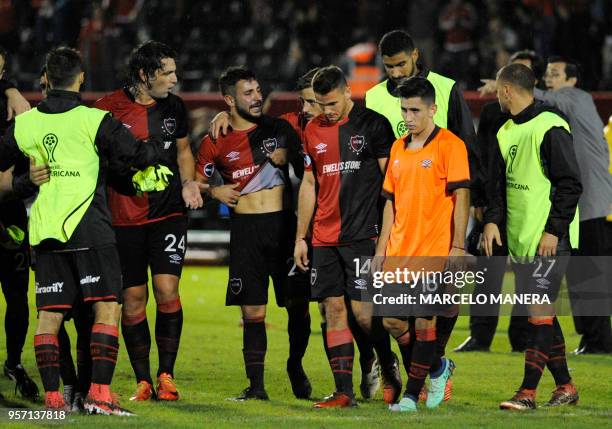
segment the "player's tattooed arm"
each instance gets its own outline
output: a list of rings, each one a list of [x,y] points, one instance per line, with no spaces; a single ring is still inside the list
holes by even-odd
[[[316,202],[315,179],[314,175],[312,171],[305,171],[304,176],[299,189],[297,229],[294,252],[294,260],[298,268],[303,271],[308,270],[309,261],[308,258],[308,247],[305,238],[309,229],[314,212]]]

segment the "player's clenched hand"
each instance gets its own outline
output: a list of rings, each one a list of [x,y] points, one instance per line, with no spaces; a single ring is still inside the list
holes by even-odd
[[[209,185],[190,180],[184,183],[182,187],[182,196],[186,206],[191,209],[196,209],[202,207],[203,203],[203,199],[201,193],[203,191],[209,187]]]
[[[231,184],[213,187],[209,189],[212,197],[225,204],[230,207],[236,207],[238,201],[240,197],[240,193],[234,189],[240,184]]]
[[[543,232],[538,248],[538,255],[544,257],[551,257],[556,255],[556,251],[558,243],[558,237],[552,234],[545,232]]]
[[[49,166],[45,164],[43,165],[37,166],[34,158],[30,157],[29,177],[31,182],[35,185],[38,186],[49,181],[50,179],[50,170]]]
[[[215,140],[221,135],[226,136],[230,124],[229,117],[230,119],[228,112],[222,111],[217,114],[211,121],[209,127],[209,132],[211,139]]]
[[[7,121],[9,121],[14,118],[14,117],[31,109],[31,107],[29,103],[16,88],[12,88],[7,90],[6,89],[7,101]]]
[[[486,256],[493,256],[493,241],[495,241],[498,246],[501,246],[502,244],[501,238],[498,226],[493,223],[487,223],[484,227],[483,231],[482,242],[482,246],[484,249]]]
[[[278,148],[275,150],[270,154],[268,154],[268,157],[274,166],[281,166],[286,164],[287,162],[287,149],[282,148]]]
[[[478,91],[481,97],[484,96],[495,93],[496,89],[495,80],[489,79],[481,79],[481,82],[484,84],[478,88]]]
[[[296,239],[294,250],[294,260],[297,267],[302,271],[307,271],[309,263],[308,256],[308,247],[306,241],[302,238],[300,239]]]

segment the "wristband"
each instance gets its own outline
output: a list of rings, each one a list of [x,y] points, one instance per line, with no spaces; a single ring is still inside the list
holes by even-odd
[[[454,248],[459,249],[464,251],[466,250],[465,247],[454,246],[453,244],[452,248]]]

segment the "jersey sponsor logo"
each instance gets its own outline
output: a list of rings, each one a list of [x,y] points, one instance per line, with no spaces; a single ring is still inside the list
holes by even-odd
[[[176,120],[173,118],[167,118],[163,120],[163,125],[168,134],[173,135],[176,130]]]
[[[226,155],[226,158],[231,162],[238,160],[240,157],[240,153],[236,151],[232,151]]]
[[[327,164],[323,165],[322,174],[335,174],[343,172],[349,173],[360,169],[361,161],[345,161],[343,162]]]
[[[310,274],[310,283],[313,287],[315,285],[317,278],[317,269],[313,268],[312,267]]]
[[[432,160],[430,159],[423,159],[421,162],[421,167],[424,168],[430,168],[432,165]]]
[[[277,149],[278,145],[276,138],[271,138],[263,140],[262,145],[265,151],[269,153],[272,153]]]
[[[354,282],[356,286],[354,287],[357,289],[363,289],[363,290],[367,289],[367,281],[364,279],[358,278],[360,279],[355,279]]]
[[[510,147],[509,152],[509,157],[508,168],[507,172],[509,173],[513,173],[513,164],[516,158],[516,157],[518,150],[518,145],[514,145]]]
[[[64,290],[63,289],[64,282],[55,282],[53,283],[49,286],[39,286],[39,282],[35,282],[35,293],[37,294],[56,293],[60,293]]]
[[[365,137],[363,136],[357,135],[355,136],[351,136],[350,139],[349,146],[351,150],[357,154],[358,154],[363,150],[366,145]]]
[[[215,168],[215,167],[214,163],[208,163],[204,165],[203,169],[203,173],[206,177],[210,178],[214,174]]]
[[[79,280],[81,285],[89,284],[98,283],[100,279],[100,276],[96,276],[88,275],[87,276]]]
[[[398,136],[401,136],[407,133],[407,128],[405,123],[402,119],[401,121],[397,123],[396,127],[396,131]]]
[[[234,295],[238,295],[242,290],[242,279],[240,278],[231,278],[229,281],[229,286],[230,290]]]
[[[321,154],[326,152],[327,145],[321,142],[316,147],[315,145],[316,152],[317,154]]]
[[[243,177],[248,176],[254,173],[259,167],[258,165],[253,165],[243,169],[234,171],[232,174],[232,178],[235,179],[239,179]]]
[[[59,141],[58,137],[52,133],[47,133],[43,138],[43,146],[47,154],[47,159],[51,162],[55,162],[54,152],[55,152],[57,145]]]
[[[178,254],[173,254],[169,256],[170,262],[171,263],[176,264],[180,264],[182,260],[182,256],[181,256]]]

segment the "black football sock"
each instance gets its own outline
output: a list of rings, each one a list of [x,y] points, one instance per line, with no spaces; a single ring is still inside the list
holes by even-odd
[[[28,281],[28,273],[23,275],[18,274],[12,283],[3,286],[3,290],[6,300],[5,326],[7,358],[6,363],[9,368],[14,369],[17,365],[21,363],[21,356],[27,333],[29,322],[29,311],[27,295]]]
[[[348,324],[356,344],[359,351],[359,359],[361,368],[363,368],[374,359],[374,348],[369,336],[368,336],[358,324],[351,310],[348,310]]]
[[[99,323],[95,323],[92,328],[91,339],[92,377],[91,382],[98,385],[110,385],[112,380],[116,364],[119,349],[118,332],[118,327]]]
[[[243,318],[244,323],[243,334],[243,356],[245,364],[246,375],[250,382],[250,387],[255,390],[264,390],[264,372],[265,356],[267,348],[267,337],[265,323],[265,317],[259,318]]]
[[[406,374],[409,374],[410,367],[410,363],[412,356],[412,346],[414,342],[410,342],[411,337],[409,329],[403,333],[395,338],[398,344],[401,356],[402,356],[402,360]]]
[[[524,376],[521,389],[536,390],[544,369],[548,360],[553,341],[553,318],[551,317],[546,319],[537,321],[529,320],[529,328],[531,332],[530,344],[525,352],[525,359]]]
[[[329,361],[333,374],[337,392],[344,393],[352,397],[353,393],[352,372],[354,356],[354,351],[353,338],[349,328],[338,330],[327,330],[327,341],[329,349]]]
[[[394,362],[393,355],[391,349],[391,343],[390,336],[382,324],[382,317],[374,316],[371,322],[371,331],[370,338],[379,360],[379,362],[382,368],[389,368]]]
[[[77,390],[85,397],[89,390],[91,382],[92,364],[90,344],[91,340],[91,330],[93,326],[93,315],[91,307],[87,306],[83,306],[78,308],[74,316],[75,325],[77,332],[76,351],[77,349],[77,374],[78,372]]]
[[[58,341],[60,353],[59,357],[60,371],[61,378],[64,386],[69,385],[75,385],[77,381],[77,377],[73,359],[72,359],[70,339],[63,323],[62,324],[58,333]]]
[[[562,330],[558,321],[557,317],[554,317],[553,326],[553,342],[550,351],[548,360],[546,364],[554,379],[557,386],[569,383],[571,380],[567,364],[565,351],[565,342]]]
[[[288,319],[289,351],[289,365],[301,365],[301,362],[307,348],[311,331],[310,325],[311,321],[308,304],[306,301],[306,303],[295,305],[287,309],[288,315]]]
[[[436,352],[439,357],[445,357],[445,349],[453,330],[457,320],[458,316],[456,315],[451,317],[437,316],[436,319]]]
[[[152,384],[150,369],[150,361],[151,337],[148,323],[145,312],[134,316],[123,316],[122,321],[122,331],[124,340],[130,361],[136,377],[137,382],[146,381]]]
[[[159,303],[157,307],[157,313],[155,329],[156,344],[158,348],[159,362],[158,376],[164,372],[174,376],[174,367],[178,352],[183,322],[183,313],[180,298],[166,303]]]
[[[37,365],[39,370],[44,390],[47,392],[58,391],[60,382],[59,353],[59,347],[57,335],[51,334],[40,334],[34,336],[34,345]]]
[[[324,350],[326,354],[328,361],[330,357],[329,354],[329,348],[327,342],[327,323],[325,322],[321,322],[320,326],[321,326],[322,335]]]
[[[412,398],[417,403],[418,397],[423,386],[426,378],[430,371],[432,359],[434,358],[436,351],[436,331],[434,327],[425,329],[416,329],[416,340],[412,354],[412,358],[408,375],[408,380],[406,386],[405,396]]]

